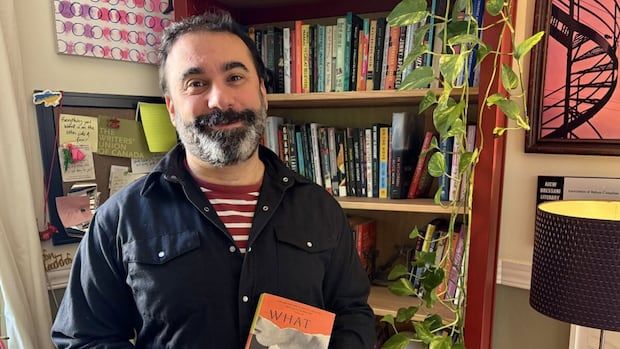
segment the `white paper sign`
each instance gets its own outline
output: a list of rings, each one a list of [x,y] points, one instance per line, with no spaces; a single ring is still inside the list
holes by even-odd
[[[143,159],[137,158],[131,158],[131,169],[133,173],[149,173],[163,157],[163,155],[155,155],[155,156],[144,158]]]
[[[65,160],[62,146],[58,148],[58,152],[62,178],[63,182],[71,182],[78,181],[95,180],[95,175],[93,155],[88,145],[84,144],[84,145],[75,146],[80,149],[84,155],[84,159],[73,163],[68,163],[65,169]]]

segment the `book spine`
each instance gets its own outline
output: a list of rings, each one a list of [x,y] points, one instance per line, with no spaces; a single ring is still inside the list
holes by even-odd
[[[303,29],[302,31],[302,21],[297,20],[295,23],[294,47],[295,63],[294,67],[295,73],[295,93],[302,93],[302,63],[305,57],[302,53],[303,49],[302,38]]]
[[[370,21],[368,48],[367,70],[366,79],[366,90],[368,91],[374,89],[375,62],[375,55],[377,39],[377,25],[378,21],[376,19]]]
[[[398,89],[402,80],[402,72],[406,69],[403,66],[404,57],[405,53],[405,46],[407,38],[407,30],[410,31],[409,26],[400,27],[398,46],[397,59],[396,72],[394,88]]]
[[[327,131],[327,127],[321,127],[318,129],[319,133],[320,157],[322,175],[323,173],[323,181],[325,189],[331,194],[333,195],[333,191],[331,178],[331,174],[329,152],[329,148]]]
[[[366,191],[367,197],[373,197],[373,177],[372,166],[373,162],[372,155],[372,129],[366,127],[365,132],[365,138],[364,136],[365,144],[365,150],[364,154],[365,156],[366,178]]]
[[[450,171],[452,166],[452,158],[451,153],[453,146],[453,137],[449,137],[441,141],[439,145],[440,151],[444,154],[445,164],[446,171]],[[440,196],[441,201],[449,201],[450,179],[448,173],[445,173],[439,177],[439,184],[442,189]]]
[[[302,27],[302,57],[301,61],[302,71],[302,92],[307,93],[311,92],[310,89],[310,25],[304,24],[300,27]]]
[[[376,198],[379,197],[379,126],[375,124],[372,127],[372,181],[373,185],[372,190],[372,196]]]
[[[351,67],[352,60],[353,30],[353,16],[354,16],[352,12],[348,12],[346,15],[345,38],[344,45],[344,50],[343,73],[343,91],[350,91]]]
[[[289,143],[287,126],[283,124],[280,128],[280,131],[282,135],[282,152],[283,156],[282,158],[287,167],[291,168],[289,150],[290,152],[290,147]]]
[[[347,180],[347,195],[353,197],[357,196],[356,186],[355,167],[355,163],[354,138],[355,128],[346,128],[346,151],[345,155]]]
[[[412,179],[407,195],[407,198],[412,199],[418,197],[416,194],[420,186],[420,181],[424,172],[426,172],[426,168],[430,157],[429,151],[432,138],[434,135],[434,133],[430,131],[425,133],[425,135],[420,153]]]
[[[338,174],[337,176],[338,180],[338,195],[341,197],[347,197],[347,172],[345,159],[346,157],[346,131],[339,129],[335,133],[337,170]]]
[[[379,130],[379,189],[379,198],[388,198],[387,188],[388,190],[387,180],[388,182],[388,159],[389,137],[389,127],[380,127]]]
[[[460,156],[459,152],[461,147],[461,137],[455,136],[453,139],[453,144],[451,165],[450,172],[451,178],[450,182],[449,199],[451,201],[460,199],[459,195],[460,191],[460,184],[461,180],[459,174],[459,164]]]
[[[334,26],[327,26],[325,32],[325,46],[324,65],[325,85],[324,92],[330,92],[333,90],[332,73],[333,68],[332,64],[333,48],[333,32]]]
[[[385,90],[391,90],[395,89],[396,78],[398,61],[398,55],[400,36],[400,27],[390,27],[390,37],[388,53],[387,60],[387,72],[385,84]]]
[[[317,60],[317,81],[316,92],[325,92],[325,47],[326,35],[325,26],[321,25],[317,25],[317,33],[318,31],[317,39],[317,53],[318,51]]]
[[[358,59],[358,66],[357,91],[366,91],[366,84],[368,69],[368,60],[369,38],[370,24],[369,19],[365,18],[363,21],[363,27],[360,31],[360,39]]]
[[[305,176],[306,170],[305,166],[305,162],[303,150],[303,141],[301,132],[299,128],[299,126],[295,125],[294,129],[296,148],[298,173],[303,176]]]
[[[283,33],[282,37],[283,43],[283,61],[284,67],[283,65],[284,74],[283,83],[284,87],[283,92],[286,93],[291,93],[291,43],[290,32],[291,34],[290,28],[283,28]]]
[[[288,135],[289,151],[289,156],[290,168],[295,172],[299,173],[297,158],[297,147],[295,133],[295,126],[292,124],[286,124],[286,130]]]
[[[276,83],[274,87],[274,91],[278,93],[284,93],[284,82],[285,78],[284,65],[284,50],[283,46],[284,42],[283,37],[283,32],[282,28],[274,27],[274,65],[275,69]]]
[[[312,147],[313,161],[314,172],[315,170],[314,177],[315,183],[323,187],[323,178],[321,173],[320,156],[318,133],[319,124],[315,123],[311,123],[310,126]]]
[[[361,139],[362,137],[360,133],[361,129],[355,127],[353,141],[354,153],[353,157],[354,161],[355,185],[356,189],[356,197],[365,196],[365,188],[363,183],[362,174],[362,150]]]
[[[318,32],[317,25],[311,25],[310,28],[310,51],[309,49],[310,54],[309,61],[310,67],[309,72],[310,70],[310,92],[317,92],[318,67],[317,62],[318,52],[317,48],[318,38]]]
[[[388,65],[389,45],[390,41],[391,29],[390,25],[386,21],[384,33],[384,42],[383,46],[382,59],[380,85],[380,90],[386,90],[387,69]]]
[[[346,30],[347,22],[346,18],[338,18],[336,28],[337,33],[336,35],[337,39],[336,44],[336,67],[335,72],[336,80],[335,91],[340,92],[344,91],[344,70],[346,43],[346,38],[347,32]]]
[[[334,127],[330,127],[327,129],[328,137],[329,165],[330,171],[330,178],[332,185],[332,189],[334,193],[334,196],[339,196],[339,191],[338,168],[337,156],[336,137],[336,130]]]

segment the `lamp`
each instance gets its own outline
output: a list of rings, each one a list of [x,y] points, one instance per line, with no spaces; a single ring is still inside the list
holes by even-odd
[[[552,201],[539,204],[536,213],[535,235],[530,296],[530,305],[539,312],[552,318],[573,324],[600,329],[599,349],[604,347],[604,330],[620,331],[620,300],[618,296],[620,289],[620,202],[610,201]]]

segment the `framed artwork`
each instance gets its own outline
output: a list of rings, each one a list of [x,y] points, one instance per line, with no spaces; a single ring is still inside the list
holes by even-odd
[[[528,105],[532,128],[526,139],[526,152],[569,154],[620,155],[620,87],[618,83],[618,42],[620,38],[620,0],[537,0],[536,5],[533,32],[545,31],[544,39],[532,50],[528,92]]]

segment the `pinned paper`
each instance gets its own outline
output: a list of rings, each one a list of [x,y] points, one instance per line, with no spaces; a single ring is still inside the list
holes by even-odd
[[[55,107],[59,105],[62,98],[62,92],[58,91],[52,91],[48,89],[41,92],[37,92],[33,94],[33,103],[36,105],[43,104],[46,108],[51,106]]]
[[[95,176],[93,155],[88,145],[74,145],[73,147],[78,148],[83,155],[82,161],[65,163],[65,152],[67,148],[61,146],[58,149],[61,172],[63,182],[71,182],[78,181],[95,180]]]
[[[97,153],[98,149],[98,119],[95,117],[91,117],[66,114],[61,114],[59,118],[59,144],[85,144],[89,145],[92,152]]]
[[[59,217],[64,227],[70,227],[77,226],[89,223],[93,215],[90,208],[90,200],[88,196],[63,196],[59,197],[56,197],[56,206]]]
[[[110,171],[109,187],[111,196],[115,193],[136,180],[146,175],[145,173],[135,173],[129,172],[127,167],[112,165]]]
[[[142,159],[132,158],[131,161],[131,171],[134,173],[148,173],[152,171],[152,170],[163,157],[163,155],[156,155]]]
[[[100,125],[98,135],[98,153],[102,155],[130,158],[143,158],[149,154],[145,139],[144,132],[140,123],[133,120],[117,119],[111,117],[99,116],[98,121]],[[118,128],[114,128],[103,126],[110,124],[110,120],[118,120]]]
[[[170,117],[166,108],[165,104],[144,103],[140,102],[138,105],[136,119],[141,121],[143,126],[149,150],[154,153],[161,152],[167,152],[176,144],[177,140],[175,129],[170,120]]]

